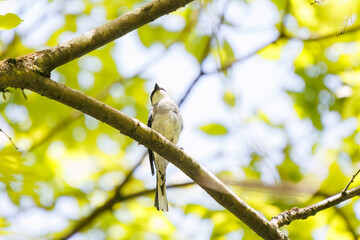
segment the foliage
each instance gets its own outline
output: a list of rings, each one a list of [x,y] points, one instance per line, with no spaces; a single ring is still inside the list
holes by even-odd
[[[8,13],[4,15],[0,15],[0,30],[8,30],[14,28],[20,24],[22,20],[15,14],[11,13]]]
[[[83,57],[58,68],[52,74],[52,79],[95,98],[146,123],[149,107],[149,93],[156,81],[170,92],[177,100],[194,84],[182,107],[185,126],[180,144],[189,154],[198,158],[200,162],[230,185],[244,201],[268,218],[293,207],[305,207],[341,191],[359,166],[360,135],[359,130],[360,111],[359,104],[360,25],[358,19],[360,5],[359,1],[297,1],[293,0],[213,1],[208,0],[195,2]],[[67,107],[31,92],[11,89],[0,102],[0,128],[9,135],[18,148],[18,152],[7,137],[0,132],[0,200],[6,207],[0,207],[0,234],[28,238],[39,237],[52,238],[65,236],[83,221],[87,224],[74,235],[73,239],[157,239],[258,239],[251,230],[218,205],[196,186],[168,190],[170,213],[156,212],[153,206],[153,195],[146,192],[135,197],[130,196],[156,186],[147,164],[141,164],[119,192],[125,200],[120,200],[90,221],[89,216],[115,196],[116,189],[141,159],[146,151],[135,142],[106,125]],[[11,1],[23,7],[15,14],[0,15],[0,30],[15,29],[0,32],[0,60],[11,58],[56,45],[117,17],[145,2],[143,1],[67,1],[54,0],[33,7],[23,1]],[[296,221],[281,229],[292,239],[356,239],[360,237],[359,227],[360,215],[359,200],[355,198],[306,220]],[[170,168],[168,184],[181,182],[183,173]]]

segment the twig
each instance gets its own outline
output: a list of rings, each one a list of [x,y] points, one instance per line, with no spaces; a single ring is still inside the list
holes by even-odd
[[[313,0],[315,1],[309,4],[311,5],[318,4],[319,5],[323,3],[325,1],[323,0]]]
[[[221,15],[219,16],[220,22],[215,26],[210,38],[209,37],[208,41],[200,58],[204,60],[208,55],[210,52],[211,48],[211,44],[214,38],[216,38],[217,34],[225,20],[225,13],[231,1],[227,1],[224,5]],[[180,100],[178,104],[179,108],[183,103],[195,86],[203,76],[207,74],[208,73],[205,73],[203,68],[203,64],[201,62],[199,72],[197,76],[192,82],[183,96]]]
[[[324,40],[331,38],[334,38],[339,36],[339,32],[337,31],[335,32],[323,35],[317,36],[312,36],[308,38],[303,38],[298,36],[294,36],[292,35],[286,34],[283,36],[281,36],[285,39],[297,39],[301,40],[305,42],[317,41]],[[345,35],[349,35],[349,34],[358,32],[360,30],[360,26],[356,26],[356,27],[348,29],[347,29],[346,33],[348,33]]]
[[[148,190],[144,190],[125,196],[116,194],[112,197],[107,200],[103,205],[95,209],[90,215],[83,219],[75,225],[73,229],[67,234],[60,238],[60,240],[64,240],[69,238],[75,234],[91,224],[97,217],[106,211],[109,210],[113,209],[113,208],[115,204],[141,196],[143,196],[154,192],[156,190],[154,189],[150,189]],[[167,186],[167,189],[174,188],[189,186],[194,184],[194,182],[186,182],[188,183],[176,184]],[[136,165],[135,168],[137,167]]]
[[[295,207],[290,210],[281,213],[272,218],[270,222],[279,228],[290,223],[295,220],[303,219],[307,219],[308,217],[313,216],[319,212],[326,209],[334,206],[356,196],[360,195],[360,186],[351,189],[346,191],[345,194],[341,193],[328,198],[322,201],[304,208],[299,208]]]
[[[200,68],[200,70],[198,75],[192,82],[183,96],[180,100],[178,104],[179,107],[181,107],[184,102],[189,95],[191,91],[192,91],[194,87],[198,82],[204,74],[203,70],[203,66],[201,63]],[[203,53],[202,54],[201,59],[205,59],[208,54],[209,54],[211,47],[211,43],[214,36],[213,34],[208,40],[208,41]]]
[[[200,79],[204,74],[202,70],[201,69],[198,75],[192,82],[181,99],[180,100],[178,104],[179,107],[182,106],[186,98],[187,98],[194,87],[198,82]]]
[[[278,37],[270,42],[266,43],[258,48],[247,54],[226,64],[225,64],[221,67],[211,71],[203,73],[203,75],[214,74],[220,72],[225,71],[232,67],[235,64],[239,63],[248,59],[256,54],[263,49],[272,44],[275,44],[283,37],[279,36]]]
[[[352,2],[352,6],[350,7],[348,16],[346,18],[344,25],[341,29],[339,34],[336,36],[343,35],[345,34],[345,31],[348,25],[349,21],[352,21],[351,17],[352,13],[352,11],[354,4],[355,1],[353,0]]]
[[[145,151],[142,156],[140,160],[128,173],[124,179],[121,184],[119,184],[115,191],[115,195],[116,193],[119,197],[122,189],[130,180],[133,175],[133,174],[135,171],[141,164],[146,157],[148,153],[148,151]]]
[[[60,239],[67,239],[84,228],[90,224],[100,215],[104,212],[112,209],[116,202],[121,200],[122,198],[120,191],[128,182],[136,169],[142,162],[144,158],[144,155],[137,164],[132,168],[124,179],[118,186],[115,191],[115,194],[110,198],[101,206],[97,208],[88,216],[79,222],[73,227],[71,231],[63,237]]]
[[[360,173],[360,168],[352,177],[351,179],[341,193],[342,195],[346,195],[346,191],[347,191],[351,183],[353,183],[356,176]]]
[[[9,140],[12,144],[16,150],[19,150],[17,146],[15,145],[10,136],[8,136],[0,127],[0,130]]]
[[[352,226],[351,219],[350,220],[348,216],[345,212],[344,209],[343,209],[339,206],[335,206],[334,208],[339,216],[341,216],[341,217],[345,223],[346,227],[353,237],[353,239],[357,240],[359,236],[359,234],[358,234],[355,226]]]

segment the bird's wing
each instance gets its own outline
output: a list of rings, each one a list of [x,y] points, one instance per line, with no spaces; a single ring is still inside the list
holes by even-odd
[[[155,174],[154,165],[154,161],[155,159],[153,151],[150,149],[148,149],[149,158],[150,162],[151,172],[153,176]],[[153,116],[152,111],[151,109],[148,119],[147,126],[151,128],[152,126]]]

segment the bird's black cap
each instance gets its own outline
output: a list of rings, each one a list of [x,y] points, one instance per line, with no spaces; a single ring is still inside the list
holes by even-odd
[[[155,83],[154,90],[154,91],[159,90],[161,89],[157,83]]]
[[[153,96],[155,93],[156,92],[160,90],[164,90],[165,92],[165,89],[161,88],[156,82],[153,90],[151,93],[150,97],[151,103],[152,101]]]

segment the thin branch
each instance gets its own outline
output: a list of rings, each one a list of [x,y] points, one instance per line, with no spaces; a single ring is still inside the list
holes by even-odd
[[[202,73],[202,76],[207,75],[214,74],[220,72],[225,71],[232,67],[234,65],[241,62],[245,61],[259,52],[268,46],[272,44],[276,44],[279,40],[284,39],[298,39],[306,42],[307,41],[317,41],[337,37],[338,33],[337,32],[335,33],[331,33],[326,35],[320,36],[315,36],[308,38],[302,38],[295,36],[291,36],[286,34],[280,35],[277,38],[270,42],[266,43],[262,45],[258,48],[247,54],[226,64],[219,68],[214,70]],[[347,30],[347,34],[354,33],[360,31],[360,26]]]
[[[338,35],[338,36],[341,35],[345,34],[346,29],[348,25],[349,21],[352,21],[352,13],[355,1],[353,0],[352,3],[351,7],[350,7],[348,16],[347,16],[345,21],[344,24],[344,25],[341,29],[339,34]]]
[[[264,44],[247,54],[226,64],[225,64],[221,67],[211,71],[207,72],[206,72],[202,75],[214,74],[216,73],[225,71],[232,67],[232,66],[236,64],[244,61],[250,58],[268,46],[272,44],[276,44],[282,37],[280,36],[270,42]]]
[[[319,5],[323,4],[324,0],[313,0],[315,1],[309,4],[311,5],[318,4]]]
[[[179,107],[181,107],[188,96],[198,82],[204,74],[203,70],[203,66],[204,65],[200,64],[200,70],[197,76],[192,82],[183,96],[180,100],[178,104]],[[205,47],[201,57],[199,58],[204,60],[209,53],[211,49],[211,44],[213,37],[214,39],[214,33],[208,40]]]
[[[351,221],[347,215],[343,210],[343,209],[337,206],[334,207],[338,215],[340,215],[345,223],[346,226],[348,230],[351,234],[352,235],[354,240],[357,240],[359,236],[359,235],[354,227],[352,226]]]
[[[200,79],[204,74],[202,70],[201,69],[198,75],[192,82],[181,99],[180,100],[178,104],[179,107],[182,106],[186,98],[187,98],[194,87],[198,82]]]
[[[360,173],[360,168],[352,177],[351,179],[341,193],[342,195],[346,195],[346,191],[347,191],[351,183],[353,183],[356,176]]]
[[[144,152],[140,160],[128,173],[124,179],[121,184],[119,184],[115,191],[115,195],[116,193],[119,197],[120,195],[120,193],[124,186],[129,182],[135,171],[141,164],[146,157],[148,153],[148,151],[144,151]]]
[[[312,36],[308,38],[304,38],[302,37],[285,34],[283,37],[285,39],[297,39],[301,40],[305,42],[315,41],[319,41],[328,39],[333,38],[339,37],[343,36],[338,34],[340,33],[337,31],[335,32],[323,35],[316,36]],[[346,30],[346,35],[352,34],[353,33],[357,33],[360,29],[360,25]]]
[[[219,17],[220,21],[219,22],[215,27],[210,37],[207,42],[203,52],[202,53],[200,59],[206,60],[204,59],[209,55],[211,48],[211,44],[213,40],[213,39],[217,37],[217,33],[219,32],[221,27],[225,20],[225,13],[230,3],[230,1],[228,1],[224,4],[221,15]],[[200,65],[200,69],[198,74],[197,76],[192,82],[183,96],[180,100],[178,104],[179,108],[183,104],[185,100],[189,95],[192,90],[202,77],[205,75],[203,67],[203,61]]]
[[[144,190],[128,195],[124,196],[117,194],[110,198],[101,206],[97,208],[88,216],[77,223],[71,231],[59,239],[63,240],[67,239],[74,235],[76,233],[82,230],[88,226],[100,215],[105,212],[109,210],[112,210],[115,204],[141,196],[147,195],[152,193],[155,192],[155,189],[152,189],[148,190]],[[186,182],[188,183],[176,184],[167,186],[167,189],[183,187],[192,185],[195,183],[193,182]],[[125,179],[123,183],[124,183],[126,179]],[[128,176],[131,175],[130,173]],[[120,186],[123,185],[122,183]]]
[[[272,218],[271,223],[275,225],[275,226],[279,228],[290,223],[295,220],[303,219],[307,219],[308,217],[313,216],[319,212],[326,209],[334,206],[343,202],[360,194],[360,186],[359,186],[352,189],[345,191],[345,194],[341,193],[328,198],[322,201],[304,208],[299,208],[295,207],[290,210],[281,213]]]
[[[18,148],[12,140],[10,136],[5,133],[7,132],[4,132],[0,127],[0,132],[1,132],[8,138],[10,142],[16,150],[20,150]]]

